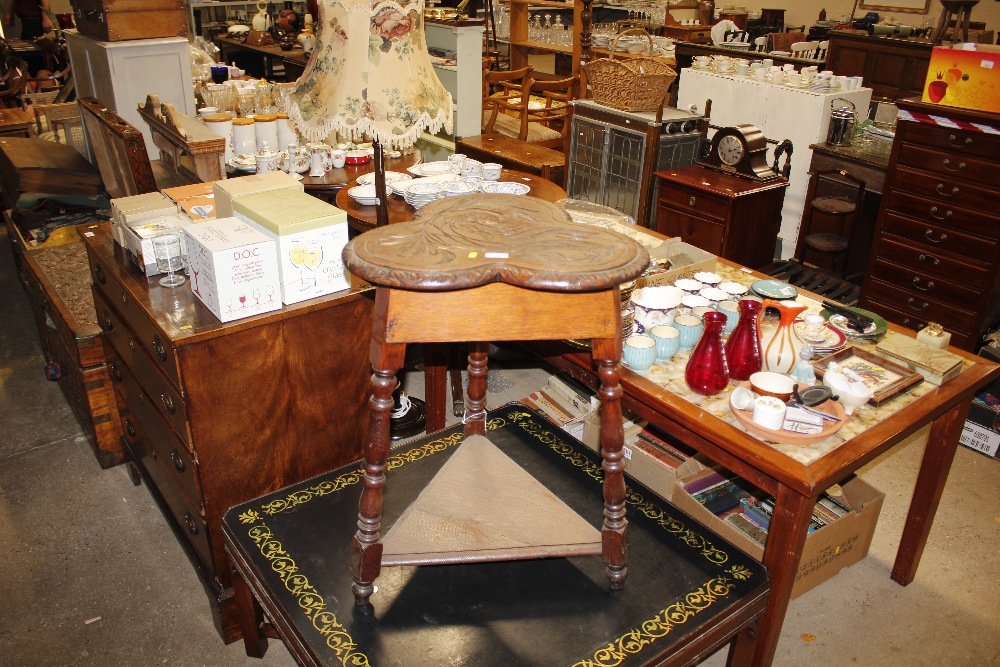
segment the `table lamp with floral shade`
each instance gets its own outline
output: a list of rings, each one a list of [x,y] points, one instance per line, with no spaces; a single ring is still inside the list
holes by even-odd
[[[433,134],[441,130],[452,131],[452,97],[439,80],[430,61],[423,29],[423,0],[318,0],[317,40],[309,62],[290,95],[287,113],[297,124],[300,134],[309,141],[322,141],[334,131],[356,142],[370,136],[374,143],[378,225],[387,224],[387,215],[383,152],[410,148],[424,130]]]

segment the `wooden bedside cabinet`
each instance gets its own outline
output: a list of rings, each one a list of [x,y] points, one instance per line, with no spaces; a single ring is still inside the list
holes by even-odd
[[[367,356],[374,293],[360,280],[351,289],[223,324],[184,285],[174,290],[159,286],[159,276],[148,277],[138,272],[111,238],[109,223],[87,230],[85,241],[95,307],[121,421],[125,458],[133,474],[138,471],[205,585],[216,626],[225,642],[241,638],[231,584],[230,567],[219,532],[222,516],[230,507],[360,458],[371,369]]]
[[[759,182],[732,176],[696,165],[655,173],[660,180],[656,214],[656,231],[667,236],[679,238],[706,251],[752,268],[765,266],[773,261],[787,179],[780,178],[767,182]]]

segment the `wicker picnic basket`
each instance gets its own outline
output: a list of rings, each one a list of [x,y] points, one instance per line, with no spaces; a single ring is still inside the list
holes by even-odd
[[[661,61],[650,57],[632,57],[616,60],[615,53],[618,41],[622,36],[632,33],[643,34],[649,41],[651,54],[653,49],[653,43],[649,33],[639,27],[620,32],[613,41],[609,57],[591,61],[584,66],[592,97],[597,103],[624,111],[655,111],[664,103],[670,87],[677,76],[676,71]]]

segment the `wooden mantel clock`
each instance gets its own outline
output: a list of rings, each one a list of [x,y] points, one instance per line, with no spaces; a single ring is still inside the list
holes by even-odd
[[[736,126],[720,128],[712,137],[710,150],[706,157],[697,163],[701,166],[739,177],[761,182],[775,179],[779,177],[767,164],[767,143],[763,132],[755,126],[748,124],[741,124]]]

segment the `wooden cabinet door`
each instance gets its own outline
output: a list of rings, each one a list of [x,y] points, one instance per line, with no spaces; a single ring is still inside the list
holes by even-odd
[[[671,208],[660,205],[657,211],[656,231],[667,236],[680,238],[685,242],[716,255],[722,255],[725,232],[725,225],[714,222]]]

